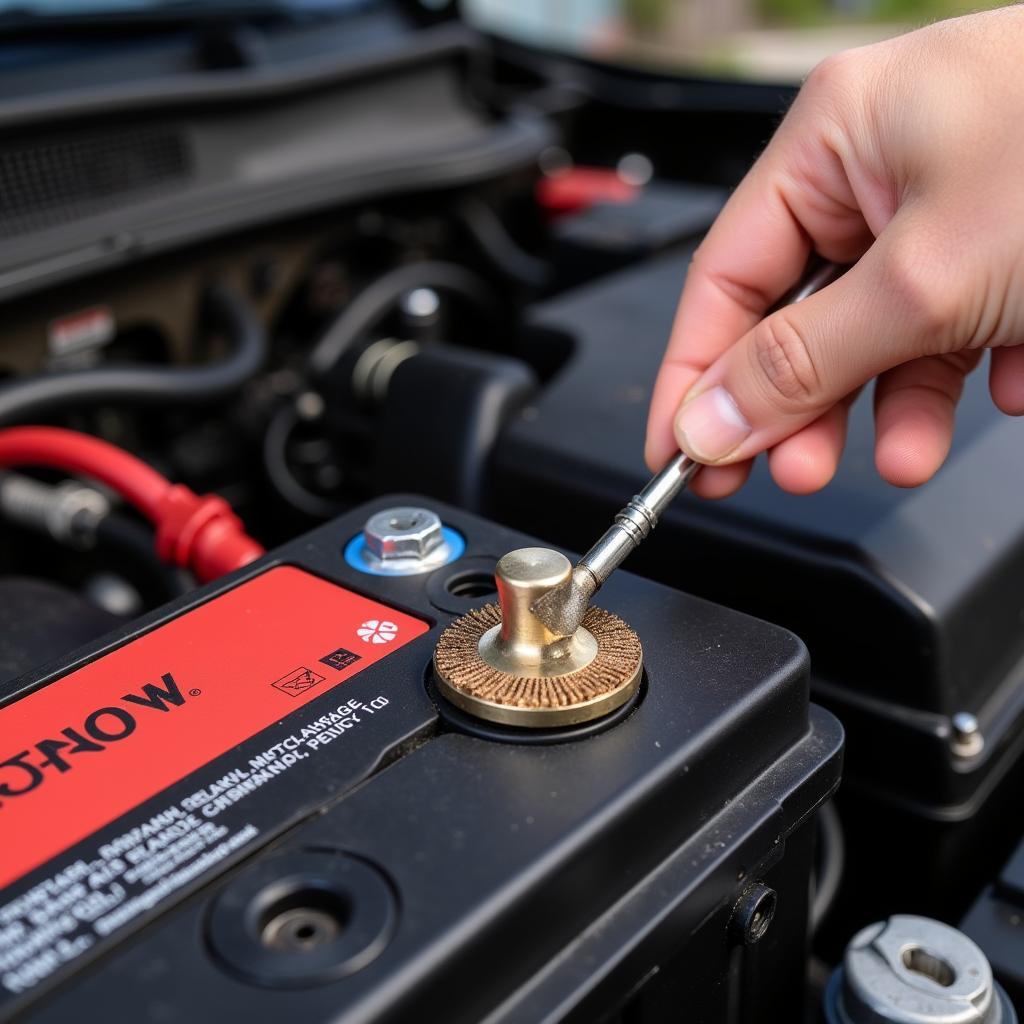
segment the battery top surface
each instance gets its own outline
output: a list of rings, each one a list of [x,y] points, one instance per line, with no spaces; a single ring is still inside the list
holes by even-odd
[[[107,1019],[219,1019],[225,1004],[257,1021],[300,1009],[308,1020],[399,1020],[459,982],[448,1020],[476,1019],[577,938],[653,871],[695,842],[695,854],[679,867],[692,883],[713,866],[729,863],[724,899],[760,859],[780,856],[779,843],[837,784],[841,732],[832,718],[808,707],[806,651],[786,631],[622,573],[602,591],[602,603],[635,627],[644,646],[646,673],[641,702],[622,722],[587,737],[538,746],[462,734],[441,723],[426,684],[435,636],[466,601],[445,585],[530,539],[454,511],[438,510],[467,540],[464,558],[429,575],[391,579],[360,574],[341,555],[373,507],[327,525],[223,583],[188,598],[35,680],[21,680],[2,709],[1,821],[15,836],[0,860],[8,884],[0,900],[0,990],[8,1007],[42,1020],[63,1019],[84,1001]],[[289,929],[295,901],[311,892],[346,923],[311,960],[279,946],[308,940]],[[756,853],[738,833],[760,836]],[[515,965],[489,972],[488,961]]]

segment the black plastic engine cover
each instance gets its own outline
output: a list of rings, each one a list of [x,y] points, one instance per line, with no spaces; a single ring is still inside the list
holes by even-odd
[[[980,946],[990,961],[994,974],[1006,990],[1019,1014],[1024,1014],[1024,842],[1021,842],[992,885],[986,887],[960,925],[961,929]]]
[[[838,785],[843,732],[831,714],[808,704],[807,650],[786,631],[623,572],[605,589],[601,602],[635,626],[647,655],[643,695],[633,714],[601,733],[541,746],[483,739],[446,728],[425,686],[436,636],[453,615],[483,601],[451,594],[529,538],[448,508],[434,506],[467,543],[463,557],[428,575],[398,578],[367,575],[347,565],[342,552],[372,511],[417,500],[402,496],[359,509],[53,666],[0,691],[0,821],[5,888],[0,896],[0,1009],[35,1021],[98,1020],[509,1021],[604,1020],[625,1009],[631,1019],[752,1022],[798,1019],[802,996],[814,810]],[[763,939],[748,947],[736,908],[756,884],[775,890],[778,907]]]

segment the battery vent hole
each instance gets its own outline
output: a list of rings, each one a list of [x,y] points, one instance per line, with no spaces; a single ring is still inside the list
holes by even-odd
[[[351,916],[352,907],[336,894],[312,889],[298,891],[278,900],[264,912],[260,926],[261,943],[268,948],[284,952],[309,952],[333,943],[344,931]]]
[[[952,966],[945,960],[918,946],[913,946],[904,950],[902,954],[902,960],[904,967],[908,970],[926,977],[943,987],[950,987],[956,979],[956,973]]]
[[[447,581],[446,590],[453,596],[471,600],[489,597],[496,594],[496,588],[492,574],[480,572],[468,572],[455,575]]]

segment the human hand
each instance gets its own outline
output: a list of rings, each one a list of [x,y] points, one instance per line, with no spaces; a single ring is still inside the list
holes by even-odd
[[[770,472],[781,487],[797,495],[818,490],[831,480],[843,448],[848,408],[862,386],[875,378],[876,464],[881,477],[898,486],[917,486],[932,477],[948,454],[962,382],[991,347],[990,391],[997,407],[1010,415],[1024,415],[1024,11],[1013,7],[943,22],[898,38],[831,57],[812,72],[773,139],[731,198],[694,256],[652,400],[646,444],[646,461],[656,471],[680,448],[711,467],[698,474],[691,488],[706,497],[723,497],[743,485],[756,454],[767,450]],[[812,251],[835,263],[856,263],[844,276],[815,295],[764,317],[767,310],[797,281]]]

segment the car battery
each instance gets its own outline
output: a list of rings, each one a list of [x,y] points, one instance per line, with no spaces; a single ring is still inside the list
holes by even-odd
[[[50,666],[5,685],[0,697],[0,1015],[34,1021],[301,1020],[305,1022],[668,1020],[750,1022],[795,1021],[801,1011],[815,810],[838,786],[843,734],[833,715],[808,702],[808,653],[783,629],[622,572],[601,593],[601,604],[633,627],[644,649],[642,681],[632,700],[604,718],[540,730],[485,722],[447,705],[432,683],[432,657],[440,632],[456,617],[489,602],[496,559],[529,539],[451,508],[432,506],[444,524],[444,556],[376,564],[365,550],[364,523],[374,514],[427,502],[402,496],[358,509]]]

